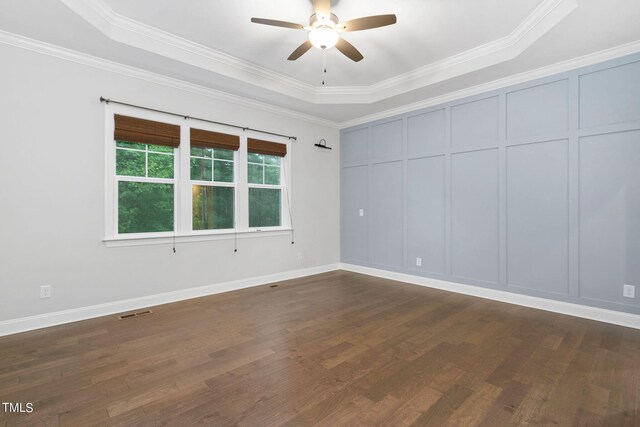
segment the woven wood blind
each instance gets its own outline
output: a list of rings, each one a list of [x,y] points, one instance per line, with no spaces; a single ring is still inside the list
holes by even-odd
[[[248,152],[260,154],[278,156],[282,157],[286,156],[287,152],[287,148],[285,144],[278,143],[250,138],[248,138]]]
[[[237,151],[240,145],[240,140],[239,136],[191,128],[190,133],[191,146],[194,147],[215,148],[232,150]]]
[[[115,115],[115,123],[114,140],[123,141],[165,146],[176,148],[180,145],[180,126],[143,119],[119,115]]]

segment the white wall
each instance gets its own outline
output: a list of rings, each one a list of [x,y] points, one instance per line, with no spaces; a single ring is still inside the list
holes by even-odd
[[[339,130],[313,123],[182,90],[6,45],[0,45],[0,130],[2,150],[0,156],[0,321],[42,314],[258,276],[339,263]],[[138,104],[298,136],[291,149],[293,190],[292,199],[296,244],[291,246],[290,236],[265,236],[239,240],[239,253],[233,253],[233,240],[179,243],[175,255],[169,245],[107,248],[102,241],[104,229],[104,107],[98,100],[101,95]],[[39,286],[45,284],[53,285],[53,298],[39,300]],[[334,150],[320,150],[312,145],[323,137]],[[297,253],[303,252],[303,261],[298,260]]]

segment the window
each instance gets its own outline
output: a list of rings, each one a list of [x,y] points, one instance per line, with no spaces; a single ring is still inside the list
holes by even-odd
[[[269,227],[281,225],[281,189],[280,185],[281,179],[281,158],[276,156],[272,156],[254,153],[248,153],[248,168],[249,198],[249,227]]]
[[[172,233],[175,229],[176,192],[175,183],[175,153],[180,141],[180,127],[175,125],[127,116],[114,115],[115,127],[113,137],[115,141],[115,165],[113,187],[115,211],[114,216],[114,235],[128,235],[146,233]]]
[[[234,163],[235,151],[215,148],[191,147],[190,172],[192,183],[192,230],[234,229],[234,196],[235,192],[234,183]]]
[[[190,128],[190,172],[192,200],[191,212],[192,224],[191,229],[195,231],[235,229],[235,192],[236,183],[235,172],[236,152],[240,146],[240,137],[206,130]]]
[[[249,139],[247,146],[248,203],[249,217],[249,228],[278,227],[282,224],[282,175],[282,159],[286,154],[286,145],[253,139]]]
[[[168,147],[122,141],[116,141],[116,172],[118,217],[117,215],[118,234],[160,232],[174,231],[174,148]]]
[[[106,216],[105,241],[155,238],[162,243],[167,238],[192,236],[196,239],[235,233],[278,230],[287,230],[290,226],[289,210],[287,192],[289,187],[286,170],[289,161],[286,144],[247,138],[229,133],[229,129],[216,125],[123,106],[107,105],[106,172]]]

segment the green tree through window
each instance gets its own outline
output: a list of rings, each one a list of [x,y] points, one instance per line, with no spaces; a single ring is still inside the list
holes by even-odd
[[[174,230],[174,148],[168,147],[120,141],[116,141],[116,174],[118,178],[117,190],[118,194],[118,210],[117,214],[119,234],[160,232],[169,232]]]
[[[234,160],[235,152],[231,150],[215,148],[191,147],[190,158],[190,174],[192,182],[192,230],[201,230],[231,229],[235,227],[234,212],[235,194],[234,183]]]
[[[172,184],[120,181],[118,187],[118,230],[119,234],[134,233],[163,232],[173,231],[174,225],[174,190]]]
[[[266,227],[273,227],[282,225],[281,212],[281,157],[248,152],[248,159],[247,172],[249,187],[249,227],[253,228]]]
[[[115,128],[107,121],[107,128],[119,139],[107,141],[108,154],[106,168],[108,178],[105,184],[107,201],[105,232],[107,240],[155,238],[192,235],[207,241],[206,235],[258,231],[275,231],[291,224],[285,166],[290,164],[286,153],[290,143],[279,143],[254,139],[249,137],[211,130],[191,130],[189,121],[177,120],[159,114],[148,114],[161,121],[145,119],[113,113]],[[108,106],[107,108],[119,111],[119,107]]]

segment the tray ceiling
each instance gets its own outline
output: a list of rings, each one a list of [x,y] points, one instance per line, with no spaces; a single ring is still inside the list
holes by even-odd
[[[334,1],[332,11],[343,20],[369,15],[395,13],[399,23],[389,27],[345,34],[345,38],[359,48],[366,58],[362,64],[354,64],[334,50],[327,51],[331,86],[368,86],[450,57],[507,36],[517,28],[545,0],[521,0],[515,1],[493,0],[413,0],[391,1],[342,0]],[[266,17],[306,24],[313,11],[312,2],[308,0],[288,0],[280,1],[248,0],[232,2],[233,7],[224,7],[225,2],[206,0],[191,0],[185,3],[173,0],[101,0],[116,13],[215,50],[258,65],[314,86],[320,86],[321,52],[316,49],[296,62],[285,61],[290,53],[306,39],[307,31],[296,31],[256,25],[249,21],[251,17]]]
[[[321,52],[314,49],[297,61],[291,62],[285,59],[306,37],[306,32],[250,24],[250,18],[255,16],[305,23],[312,12],[311,0],[286,0],[275,2],[248,0],[225,2],[218,0],[192,0],[185,2],[170,0],[30,0],[0,0],[0,6],[5,11],[0,18],[0,30],[24,36],[213,89],[221,90],[331,120],[343,122],[460,90],[545,66],[640,40],[640,3],[635,0],[482,0],[397,0],[373,2],[364,0],[333,0],[333,12],[344,20],[368,15],[394,13],[399,17],[397,25],[344,35],[366,56],[362,62],[355,64],[334,50],[327,55],[329,73],[326,87],[321,85]]]

